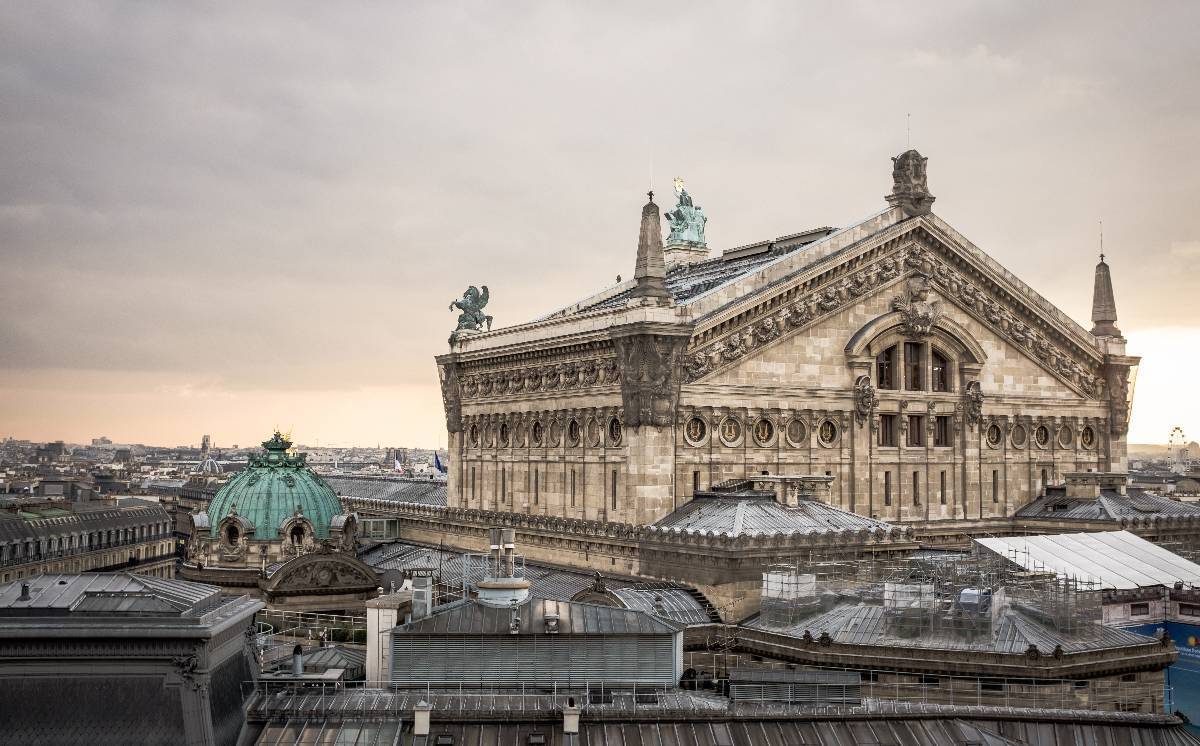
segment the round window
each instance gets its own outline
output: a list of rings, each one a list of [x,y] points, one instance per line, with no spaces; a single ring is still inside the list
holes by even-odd
[[[1002,439],[1002,433],[1000,427],[996,424],[991,424],[986,431],[986,439],[989,446],[993,448],[999,447]]]
[[[544,429],[542,424],[540,421],[536,421],[532,424],[530,432],[532,443],[535,446],[542,446],[544,435]]]
[[[1026,445],[1027,439],[1027,432],[1024,426],[1020,425],[1015,425],[1011,433],[1011,441],[1014,446],[1018,448],[1022,448]]]
[[[567,426],[567,435],[568,445],[574,447],[579,445],[581,440],[581,428],[577,419],[571,419]]]
[[[1081,433],[1081,444],[1086,449],[1091,449],[1095,447],[1096,443],[1096,437],[1095,430],[1090,426],[1086,426]]]
[[[828,446],[832,445],[837,440],[838,434],[838,427],[832,420],[825,420],[819,427],[818,435],[819,439],[823,445]]]
[[[765,418],[761,418],[754,424],[754,434],[756,442],[761,446],[769,446],[773,440],[775,432],[773,423],[769,420]]]
[[[618,446],[622,443],[623,429],[620,420],[615,417],[610,419],[608,427],[608,438],[610,446]]]
[[[685,436],[689,443],[696,445],[703,443],[707,434],[707,426],[704,420],[699,417],[692,417],[687,423],[685,427]]]
[[[727,417],[720,423],[720,436],[723,443],[728,446],[732,446],[736,445],[740,442],[742,435],[742,425],[738,420],[732,417]]]
[[[499,427],[499,438],[500,446],[507,447],[510,441],[510,431],[508,423],[501,423]]]
[[[806,425],[800,418],[793,418],[788,423],[786,429],[787,438],[793,447],[804,447],[808,445],[808,434]]]
[[[1058,443],[1061,448],[1071,448],[1073,441],[1073,434],[1070,428],[1066,426],[1059,427],[1058,436]]]
[[[1044,448],[1048,446],[1050,439],[1049,429],[1044,425],[1040,425],[1036,428],[1034,436],[1037,447]]]

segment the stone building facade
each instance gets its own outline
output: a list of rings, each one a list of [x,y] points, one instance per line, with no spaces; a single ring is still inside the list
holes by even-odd
[[[651,200],[643,209],[635,278],[529,323],[489,331],[461,329],[452,335],[450,353],[437,357],[451,450],[449,506],[644,525],[655,523],[700,492],[727,480],[769,473],[832,476],[831,505],[892,523],[1008,517],[1071,472],[1127,470],[1126,435],[1136,357],[1127,356],[1116,318],[1109,267],[1102,259],[1095,272],[1094,327],[1089,333],[932,212],[924,158],[910,150],[894,159],[892,192],[885,210],[842,230],[821,229],[745,246],[707,260],[701,252],[665,260],[658,206]]]

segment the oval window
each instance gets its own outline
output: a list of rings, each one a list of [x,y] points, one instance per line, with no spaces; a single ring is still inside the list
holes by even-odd
[[[622,443],[623,429],[620,420],[614,416],[609,422],[608,431],[609,446],[618,446]]]
[[[989,446],[993,448],[999,447],[1002,439],[1002,433],[1000,427],[996,424],[991,424],[986,431],[986,439]]]
[[[1048,428],[1044,425],[1039,425],[1035,431],[1035,441],[1038,447],[1044,448],[1049,444],[1050,436]]]
[[[769,446],[773,440],[775,432],[773,423],[769,420],[765,418],[761,418],[754,424],[754,434],[756,442],[761,446]]]
[[[803,447],[808,445],[808,434],[806,425],[800,418],[793,418],[788,422],[786,430],[788,440],[793,447]]]
[[[818,437],[823,445],[828,446],[832,445],[836,441],[838,434],[838,429],[836,424],[830,420],[825,420],[820,426],[818,433]]]
[[[685,428],[685,438],[693,445],[699,445],[703,442],[707,434],[707,426],[703,419],[699,417],[692,417],[688,422]]]
[[[720,436],[723,443],[727,446],[732,446],[737,445],[740,441],[742,436],[741,423],[736,419],[732,417],[727,417],[720,423]]]

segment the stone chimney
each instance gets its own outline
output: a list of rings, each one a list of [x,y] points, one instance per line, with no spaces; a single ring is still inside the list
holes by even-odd
[[[1099,337],[1121,338],[1122,334],[1116,326],[1117,315],[1109,265],[1104,260],[1104,254],[1100,254],[1100,260],[1095,269],[1093,304],[1091,317],[1094,325],[1091,331],[1092,335]]]
[[[636,285],[632,292],[632,297],[640,299],[648,299],[665,304],[670,304],[671,296],[665,285],[666,270],[662,237],[661,220],[658,207],[653,201],[653,192],[649,192],[650,201],[643,207],[634,277]]]

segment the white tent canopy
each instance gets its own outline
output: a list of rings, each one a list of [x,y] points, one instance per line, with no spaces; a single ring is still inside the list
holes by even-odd
[[[1103,589],[1130,589],[1163,585],[1171,586],[1180,581],[1189,586],[1200,585],[1200,566],[1127,531],[1083,533],[975,539],[976,543],[1028,570],[1054,572],[1061,577],[1071,577],[1083,582],[1094,582]]]

